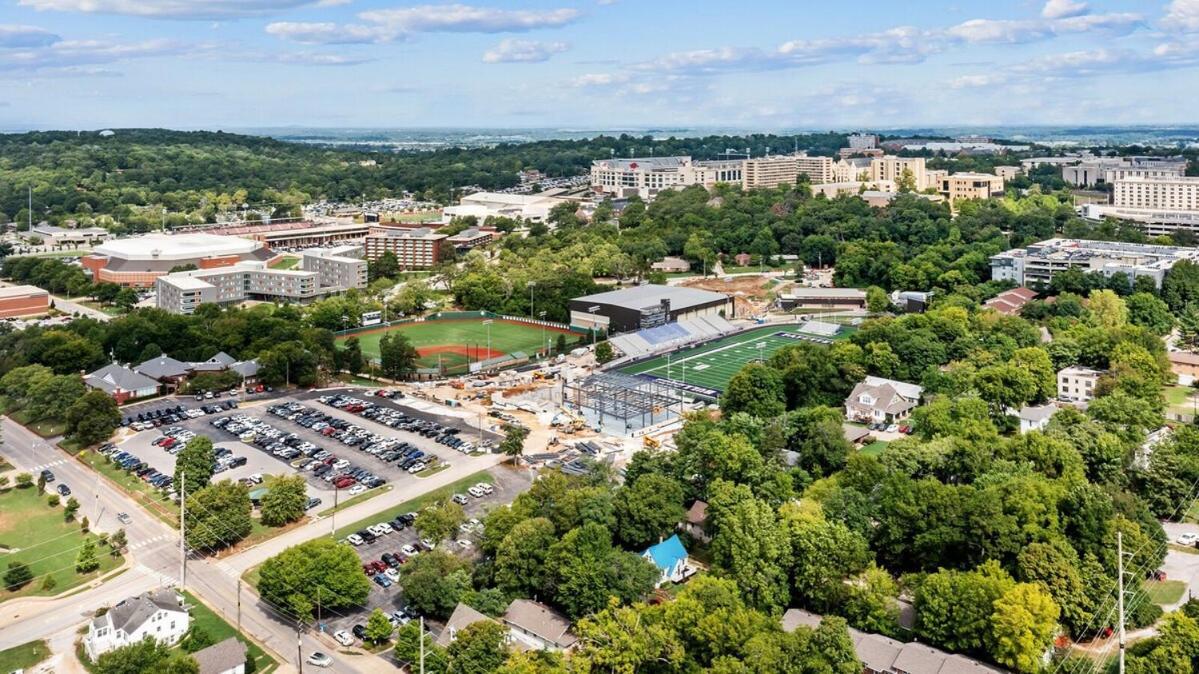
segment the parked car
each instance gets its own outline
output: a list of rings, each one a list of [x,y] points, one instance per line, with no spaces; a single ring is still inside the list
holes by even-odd
[[[312,653],[306,660],[309,664],[319,667],[325,668],[331,666],[333,662],[331,657],[321,652],[317,651]]]
[[[334,634],[334,639],[343,646],[352,646],[354,643],[354,639],[349,633],[344,630],[340,630]]]
[[[56,489],[59,495],[63,497],[67,497],[71,495],[71,490],[68,485],[64,484],[59,484]]]

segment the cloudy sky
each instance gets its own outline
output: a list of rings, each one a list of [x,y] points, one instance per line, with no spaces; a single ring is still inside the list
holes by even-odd
[[[1005,2],[857,0],[843,3],[808,0],[490,0],[484,4],[403,4],[394,0],[0,0],[0,128],[101,128],[110,126],[225,127],[283,126],[624,128],[660,125],[762,128],[836,128],[933,125],[1194,123],[1199,93],[1199,0],[1009,0]]]

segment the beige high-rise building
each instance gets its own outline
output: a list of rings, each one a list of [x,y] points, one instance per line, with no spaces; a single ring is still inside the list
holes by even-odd
[[[1114,181],[1113,205],[1119,207],[1153,209],[1173,211],[1199,211],[1199,177],[1179,177],[1165,178],[1127,177]]]
[[[823,156],[798,156],[796,159],[798,173],[808,176],[811,183],[826,183],[834,180],[834,161],[831,157]]]
[[[776,155],[745,160],[742,173],[742,185],[743,189],[775,188],[784,185],[795,185],[799,174],[799,162],[801,158],[794,155]]]
[[[910,175],[912,183],[911,187],[916,191],[922,191],[931,187],[937,187],[937,181],[930,176],[923,157],[902,157],[885,155],[876,157],[852,157],[838,161],[832,167],[832,182],[856,182],[877,183],[888,182],[902,184],[906,176]]]
[[[948,175],[941,178],[938,191],[952,203],[962,199],[987,199],[1003,193],[1004,189],[1004,180],[997,175],[981,173],[963,172]]]

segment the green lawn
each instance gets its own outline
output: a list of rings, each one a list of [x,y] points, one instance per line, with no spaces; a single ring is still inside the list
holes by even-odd
[[[731,378],[746,364],[764,358],[783,348],[801,341],[778,333],[798,334],[798,325],[776,325],[756,329],[703,344],[697,347],[677,351],[645,361],[621,368],[622,372],[630,374],[645,374],[664,379],[669,379],[718,391],[723,391]],[[844,338],[844,332],[836,338]]]
[[[275,269],[292,269],[298,266],[301,261],[301,257],[295,256],[285,255],[270,264],[270,268]]]
[[[8,414],[11,418],[44,438],[56,437],[65,433],[66,427],[65,422],[55,419],[50,419],[34,422],[30,421],[29,415],[26,410],[19,410]]]
[[[14,593],[0,587],[0,602],[23,596],[48,596],[60,594],[102,575],[121,564],[123,558],[110,555],[108,547],[97,545],[98,570],[87,574],[76,573],[74,563],[85,536],[95,542],[98,537],[93,534],[83,534],[77,521],[65,521],[62,507],[51,508],[47,503],[47,495],[38,493],[35,487],[21,489],[13,488],[0,492],[0,562],[6,570],[11,561],[22,561],[29,565],[35,579]],[[51,588],[45,587],[46,577],[54,579]]]
[[[863,447],[859,450],[861,454],[872,456],[876,456],[882,453],[886,447],[888,443],[887,441],[877,440]]]
[[[253,671],[257,674],[265,674],[275,669],[279,665],[276,661],[254,642],[243,636],[239,635],[235,627],[200,601],[192,593],[184,592],[185,602],[190,609],[191,625],[202,629],[210,634],[214,638],[214,642],[219,642],[229,637],[238,636],[247,645],[249,658],[253,660],[255,664]]]
[[[114,483],[142,506],[173,528],[178,528],[179,506],[159,490],[149,485],[133,474],[125,471],[102,455],[91,451],[79,453],[78,458],[86,464]]]
[[[0,672],[6,673],[21,669],[27,669],[47,659],[51,655],[48,645],[43,639],[26,643],[0,652]]]
[[[531,356],[544,347],[546,339],[552,345],[563,330],[494,319],[489,326],[484,324],[482,319],[453,319],[408,323],[373,331],[356,333],[363,353],[368,359],[379,359],[379,341],[388,331],[395,331],[405,335],[422,354],[419,363],[421,367],[436,367],[439,363],[446,368],[463,366],[468,362],[488,357],[487,350],[490,335],[491,356],[496,356],[521,351]],[[349,336],[337,339],[340,345]]]
[[[471,486],[480,482],[493,482],[491,474],[485,471],[480,471],[443,487],[401,504],[385,511],[341,527],[334,532],[334,538],[339,540],[355,532],[375,523],[391,520],[398,515],[409,512],[416,512],[427,505],[447,498],[458,492],[462,492]]]
[[[339,498],[336,507],[329,503],[327,508],[319,513],[322,516],[327,516],[336,513],[387,492],[392,489],[392,485],[385,485],[381,487],[369,490],[356,496],[346,499]]]
[[[1150,600],[1154,603],[1160,605],[1168,605],[1176,603],[1181,600],[1187,586],[1185,582],[1178,580],[1157,581],[1147,580],[1144,584],[1144,588]]]
[[[1197,391],[1193,388],[1188,386],[1182,386],[1177,385],[1168,387],[1164,390],[1165,398],[1168,405],[1181,405],[1188,402],[1190,396]]]

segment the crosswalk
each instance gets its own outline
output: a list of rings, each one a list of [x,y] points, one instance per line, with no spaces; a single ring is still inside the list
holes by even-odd
[[[159,542],[170,540],[177,540],[176,536],[169,534],[163,534],[131,543],[126,548],[130,550],[137,550]]]
[[[27,470],[30,472],[39,472],[43,470],[52,468],[67,463],[66,459],[59,459],[48,463],[47,463],[31,467]]]
[[[142,574],[155,578],[162,587],[174,587],[178,582],[176,575],[160,572],[145,566],[140,563],[136,568]]]

